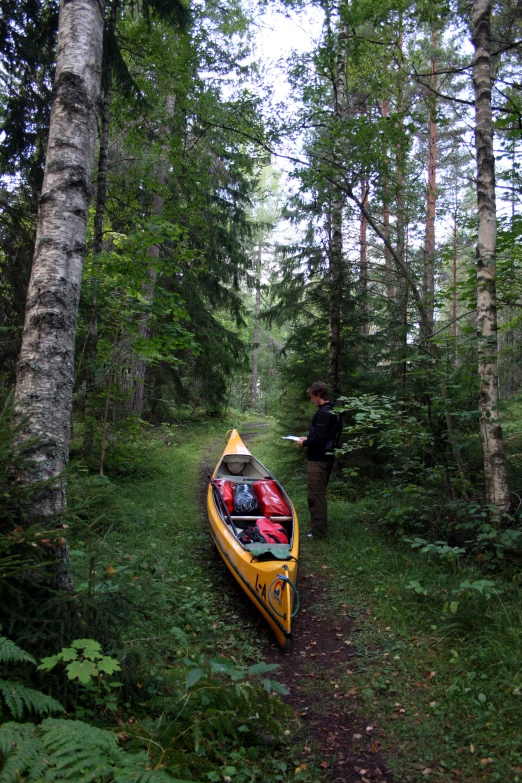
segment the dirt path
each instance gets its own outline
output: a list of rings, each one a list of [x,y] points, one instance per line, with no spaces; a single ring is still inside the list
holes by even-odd
[[[379,726],[358,714],[356,688],[342,689],[338,681],[341,675],[353,675],[355,686],[357,670],[357,649],[353,640],[357,630],[345,604],[332,595],[323,573],[309,572],[306,565],[306,542],[301,558],[299,588],[301,607],[294,624],[292,642],[288,652],[282,653],[272,644],[266,644],[265,660],[280,663],[276,678],[290,690],[290,696],[286,697],[300,718],[301,726],[295,741],[302,744],[303,758],[325,770],[325,778],[335,783],[369,783],[382,783],[394,780],[379,753]]]
[[[294,624],[292,642],[288,651],[282,652],[259,614],[241,591],[237,591],[237,605],[235,609],[244,621],[256,625],[265,660],[279,665],[275,678],[289,689],[290,695],[284,698],[291,704],[300,720],[300,726],[294,741],[300,748],[304,764],[322,769],[325,781],[337,783],[390,783],[393,779],[379,753],[379,726],[358,714],[356,688],[343,691],[338,681],[340,675],[354,676],[355,686],[357,669],[357,648],[354,641],[357,631],[354,620],[345,604],[332,594],[326,578],[327,565],[321,566],[320,572],[309,572],[307,565],[307,547],[313,545],[305,539],[302,545],[299,581],[301,607]],[[207,478],[214,468],[223,448],[223,440],[210,441],[201,464],[200,502],[206,514],[206,496]],[[246,442],[264,425],[246,424],[242,430],[242,437]]]

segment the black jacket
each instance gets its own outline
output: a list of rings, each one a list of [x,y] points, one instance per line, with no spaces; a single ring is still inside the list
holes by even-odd
[[[332,438],[338,420],[337,415],[330,412],[334,408],[335,402],[328,401],[318,408],[311,421],[308,434],[303,446],[308,447],[307,459],[311,461],[329,462],[333,462],[335,458],[333,453]]]

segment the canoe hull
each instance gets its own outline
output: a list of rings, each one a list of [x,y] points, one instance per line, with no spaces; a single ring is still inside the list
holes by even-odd
[[[298,521],[295,510],[285,492],[285,499],[291,508],[292,514],[292,535],[289,551],[289,559],[270,559],[258,558],[241,544],[219,511],[212,485],[208,486],[207,501],[208,519],[212,536],[218,551],[227,567],[239,585],[271,627],[280,645],[286,648],[291,638],[292,615],[298,609],[297,585],[299,545]],[[262,469],[269,478],[274,478],[247,450],[236,431],[234,431],[213,476],[219,475],[224,456],[232,454],[248,455],[257,469]]]

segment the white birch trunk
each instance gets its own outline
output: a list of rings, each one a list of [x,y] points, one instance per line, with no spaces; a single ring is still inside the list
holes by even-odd
[[[74,364],[74,348],[77,314],[85,251],[86,226],[91,192],[91,181],[100,90],[104,10],[100,0],[61,0],[57,60],[44,179],[40,201],[34,257],[27,297],[25,322],[15,390],[15,424],[25,422],[20,439],[39,437],[39,443],[31,449],[34,466],[13,478],[19,483],[26,484],[58,476],[68,464]],[[63,484],[42,492],[33,509],[34,516],[61,512],[65,501]]]
[[[478,238],[477,251],[477,321],[480,427],[483,451],[486,499],[499,513],[508,512],[510,507],[510,495],[498,406],[499,397],[498,388],[496,288],[496,224],[495,163],[493,149],[493,128],[491,102],[492,81],[491,66],[491,24],[492,0],[473,0],[473,42],[475,51],[473,65],[473,80],[475,100],[477,175]]]

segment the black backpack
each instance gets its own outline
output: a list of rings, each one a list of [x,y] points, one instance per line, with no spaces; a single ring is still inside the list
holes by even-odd
[[[329,451],[339,448],[343,429],[343,414],[337,411],[331,411],[331,412],[334,423],[330,425],[330,430],[329,437],[326,444],[326,450]]]

